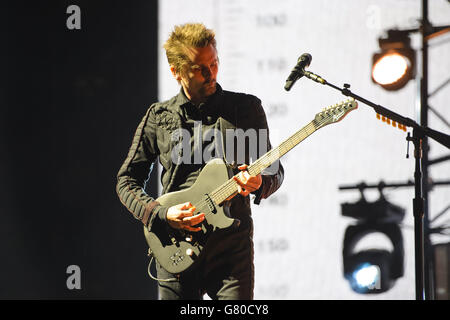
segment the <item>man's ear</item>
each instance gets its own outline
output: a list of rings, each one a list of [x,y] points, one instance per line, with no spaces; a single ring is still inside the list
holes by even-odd
[[[181,79],[181,77],[177,72],[177,71],[174,66],[171,65],[170,67],[170,71],[171,71],[174,78],[178,81],[182,80]]]

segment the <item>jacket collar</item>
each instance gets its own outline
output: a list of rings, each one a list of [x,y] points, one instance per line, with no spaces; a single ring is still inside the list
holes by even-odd
[[[221,86],[217,83],[216,84],[216,92],[207,99],[205,103],[201,103],[198,107],[200,110],[210,104],[215,104],[215,103],[223,94],[223,90]],[[183,87],[180,87],[180,91],[176,97],[176,105],[181,107],[182,106],[186,104],[192,104],[192,103],[186,96],[184,92]]]

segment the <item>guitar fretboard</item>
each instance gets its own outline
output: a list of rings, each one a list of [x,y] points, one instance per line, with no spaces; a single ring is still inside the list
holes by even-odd
[[[307,125],[289,137],[277,147],[269,151],[250,165],[247,169],[250,175],[255,176],[263,172],[263,170],[271,166],[275,162],[301,142],[317,130],[317,124],[315,119]],[[218,205],[220,204],[232,195],[237,192],[236,183],[232,177],[223,184],[210,193],[211,199]]]

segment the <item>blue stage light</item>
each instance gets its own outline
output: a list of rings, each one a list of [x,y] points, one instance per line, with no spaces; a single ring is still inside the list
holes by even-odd
[[[367,263],[364,263],[353,272],[352,276],[354,285],[356,286],[355,290],[364,290],[362,291],[370,290],[378,288],[379,290],[381,281],[380,280],[381,275],[380,273],[380,269],[378,266]]]

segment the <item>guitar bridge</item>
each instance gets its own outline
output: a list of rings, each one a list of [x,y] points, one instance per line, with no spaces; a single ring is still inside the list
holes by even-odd
[[[217,212],[215,205],[213,201],[208,194],[205,194],[205,201],[210,211],[210,212],[215,213]]]

